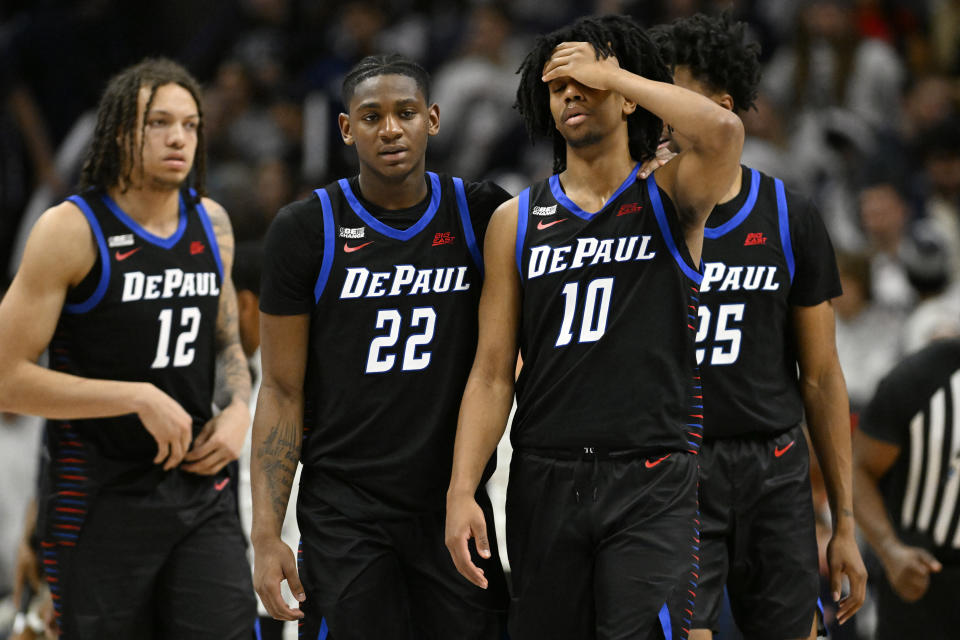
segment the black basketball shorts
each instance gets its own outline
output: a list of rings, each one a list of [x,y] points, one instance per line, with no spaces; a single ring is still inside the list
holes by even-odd
[[[476,496],[486,515],[492,554],[490,559],[481,559],[471,547],[474,562],[483,569],[489,583],[486,590],[478,588],[458,573],[444,543],[445,512],[441,511],[402,519],[363,521],[348,518],[327,505],[314,501],[304,492],[300,493],[297,511],[301,540],[298,556],[298,569],[307,599],[300,605],[306,616],[300,623],[300,637],[305,639],[366,640],[502,640],[508,596],[495,537],[492,509],[484,491]]]
[[[558,640],[687,638],[684,628],[665,617],[667,597],[681,586],[691,601],[695,598],[694,557],[696,552],[697,456],[683,452],[663,453],[648,457],[587,454],[578,459],[561,459],[541,452],[515,451],[511,465],[506,506],[507,539],[514,591],[509,624],[511,640]]]
[[[774,437],[754,439],[747,438],[705,441],[700,451],[701,571],[693,627],[715,630],[726,586],[734,619],[745,637],[769,640],[805,637],[809,634],[817,606],[819,585],[818,556],[809,472],[809,454],[802,428],[798,426]]]

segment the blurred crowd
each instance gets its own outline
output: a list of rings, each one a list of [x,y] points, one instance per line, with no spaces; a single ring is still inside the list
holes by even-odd
[[[280,206],[356,169],[355,158],[341,143],[335,117],[342,110],[338,89],[344,72],[366,54],[396,51],[420,61],[434,77],[432,100],[440,104],[440,134],[430,142],[428,168],[474,179],[493,179],[513,193],[550,172],[550,143],[531,144],[514,109],[516,71],[533,38],[586,13],[625,13],[649,26],[698,12],[731,11],[763,46],[764,78],[756,109],[747,113],[744,163],[784,179],[787,185],[810,196],[822,213],[838,255],[844,293],[836,302],[838,347],[854,413],[868,401],[879,379],[901,358],[935,338],[960,331],[960,0],[512,0],[508,1],[424,0],[163,0],[12,0],[0,4],[0,265],[0,291],[15,270],[23,238],[38,214],[71,191],[93,126],[91,115],[108,76],[146,55],[166,55],[181,61],[203,82],[209,192],[230,212],[238,242],[259,239]],[[32,486],[23,451],[0,444],[0,501]],[[11,552],[18,533],[9,515],[19,506],[0,503],[0,597],[9,590]],[[1,416],[0,431],[35,438],[40,429],[21,427],[12,416]]]

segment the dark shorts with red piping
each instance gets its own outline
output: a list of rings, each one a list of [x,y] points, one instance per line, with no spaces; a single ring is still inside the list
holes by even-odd
[[[511,640],[621,638],[674,640],[688,637],[684,620],[668,618],[665,604],[670,594],[682,591],[692,603],[696,599],[695,556],[697,549],[697,456],[684,452],[646,452],[628,455],[588,447],[575,455],[565,456],[552,452],[515,451],[512,459],[506,506],[507,543],[512,573],[513,595],[509,628]]]

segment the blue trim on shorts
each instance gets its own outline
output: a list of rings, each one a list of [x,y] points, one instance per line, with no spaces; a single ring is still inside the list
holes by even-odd
[[[659,612],[659,620],[666,639],[673,639],[672,628],[668,606],[665,602]]]

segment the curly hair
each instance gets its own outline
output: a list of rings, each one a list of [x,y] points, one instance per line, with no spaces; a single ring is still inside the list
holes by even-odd
[[[402,55],[395,54],[374,55],[365,57],[352,67],[346,75],[341,86],[341,99],[345,108],[349,109],[349,105],[358,84],[374,76],[395,74],[402,75],[412,78],[428,103],[431,85],[430,77],[427,71],[416,62]]]
[[[675,20],[668,25],[658,25],[650,30],[650,35],[659,48],[664,59],[671,68],[685,65],[696,80],[714,91],[727,93],[733,98],[734,112],[741,113],[752,108],[757,97],[761,73],[759,58],[760,48],[759,43],[746,41],[745,23],[733,21],[729,13],[725,11],[716,17],[699,14]]]
[[[189,92],[197,105],[199,120],[197,131],[198,141],[192,172],[192,187],[198,199],[206,194],[206,160],[200,84],[183,66],[167,58],[149,58],[125,69],[110,79],[98,106],[97,121],[92,142],[83,162],[80,178],[81,191],[91,188],[106,189],[122,183],[124,192],[130,183],[136,157],[142,154],[147,116],[159,87],[168,84],[177,84]],[[143,87],[149,88],[150,93],[144,107],[141,121],[137,122],[138,94]],[[136,144],[135,127],[139,127],[141,134],[139,149],[135,148]]]
[[[576,41],[589,42],[594,48],[599,58],[614,55],[622,68],[656,81],[672,82],[671,74],[654,44],[641,27],[630,16],[616,15],[582,17],[572,24],[538,38],[518,70],[521,76],[514,107],[518,110],[531,138],[551,137],[554,145],[554,172],[559,173],[566,168],[566,141],[556,128],[549,106],[548,85],[541,80],[543,68],[556,46],[563,42]],[[638,161],[646,160],[655,153],[662,131],[662,119],[639,107],[628,118],[628,144],[631,157]]]

